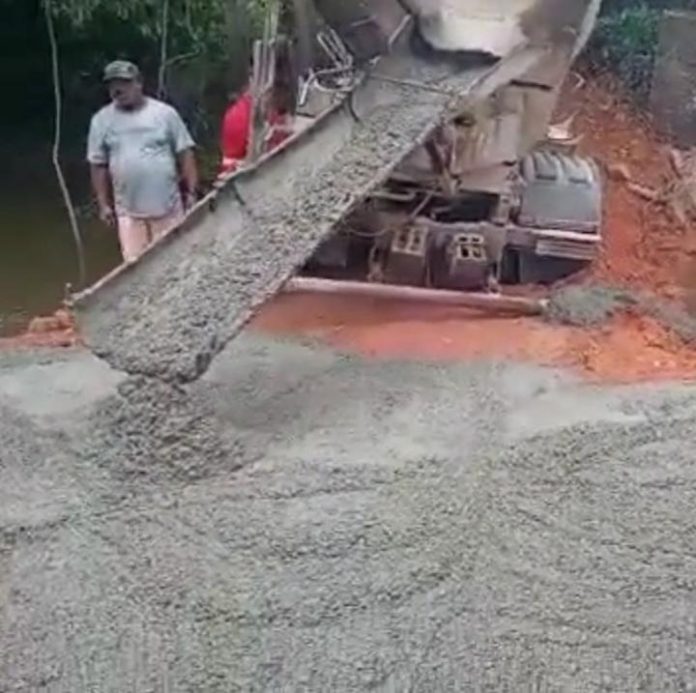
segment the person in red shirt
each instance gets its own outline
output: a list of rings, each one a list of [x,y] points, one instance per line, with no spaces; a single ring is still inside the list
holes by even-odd
[[[253,106],[251,93],[248,88],[227,110],[223,120],[221,138],[222,160],[220,175],[235,171],[246,159],[251,130],[251,125]],[[265,144],[265,151],[269,151],[283,143],[292,133],[291,117],[290,112],[286,107],[285,91],[279,85],[272,92],[272,103],[268,117],[270,132]]]

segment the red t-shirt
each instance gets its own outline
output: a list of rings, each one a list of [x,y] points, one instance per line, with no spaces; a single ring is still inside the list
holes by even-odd
[[[221,143],[223,157],[222,172],[233,171],[246,157],[251,128],[252,110],[252,95],[247,91],[235,102],[226,111],[223,121]],[[285,124],[285,117],[277,112],[272,112],[267,120],[273,129],[270,137],[266,144],[267,151],[281,144],[289,136],[289,132],[281,127]]]

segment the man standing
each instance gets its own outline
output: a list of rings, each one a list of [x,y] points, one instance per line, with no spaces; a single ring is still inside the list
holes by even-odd
[[[138,67],[128,61],[116,61],[105,67],[104,78],[112,102],[94,115],[91,122],[88,141],[88,154],[93,188],[99,207],[100,219],[112,226],[117,226],[123,259],[128,262],[135,260],[151,242],[161,236],[182,219],[185,210],[194,204],[198,181],[193,140],[175,108],[144,94],[142,78]]]

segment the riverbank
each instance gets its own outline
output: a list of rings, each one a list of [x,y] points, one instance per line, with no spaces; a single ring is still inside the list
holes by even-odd
[[[0,178],[0,234],[2,238],[2,251],[0,255],[0,336],[14,336],[26,329],[33,317],[50,315],[60,307],[68,284],[76,285],[79,280],[76,246],[51,163],[49,141],[18,137],[14,140],[5,139],[0,147],[4,165]],[[118,243],[114,233],[98,223],[91,209],[87,170],[82,162],[81,151],[66,152],[66,173],[80,216],[79,220],[85,248],[88,280],[95,281],[119,261]]]
[[[79,281],[77,249],[51,162],[50,142],[43,132],[43,138],[18,135],[14,140],[9,138],[0,143],[0,156],[5,164],[0,176],[0,235],[3,241],[0,256],[0,338],[13,338],[5,343],[14,346],[22,343],[22,333],[28,330],[27,340],[30,346],[35,345],[38,339],[29,325],[35,317],[50,317],[60,307],[69,284],[76,288]],[[63,156],[65,172],[77,211],[84,247],[88,284],[92,283],[115,267],[121,260],[117,236],[113,229],[105,227],[97,218],[89,187],[89,175],[80,142],[67,148]],[[203,180],[209,180],[219,158],[213,146],[199,152]],[[45,334],[41,340],[59,345],[66,341],[62,335],[49,336]]]

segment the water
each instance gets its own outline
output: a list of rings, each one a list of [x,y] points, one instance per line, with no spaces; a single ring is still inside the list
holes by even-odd
[[[24,135],[18,134],[0,143],[0,211],[0,336],[9,336],[23,331],[33,316],[51,314],[62,304],[68,282],[77,290],[79,277],[76,247],[51,160],[51,144],[41,131]],[[96,216],[90,189],[88,165],[84,162],[83,141],[77,141],[61,158],[74,203],[79,212],[79,224],[85,247],[88,286],[118,264],[121,258],[116,231],[102,224]],[[213,144],[198,150],[199,166],[203,185],[212,180],[218,164],[217,147]]]
[[[50,159],[49,143],[2,143],[5,167],[0,177],[0,335],[6,336],[22,331],[33,316],[50,314],[60,306],[68,283],[78,284],[78,268],[75,244]],[[75,202],[82,209],[80,224],[84,239],[89,282],[95,280],[117,264],[120,258],[116,232],[103,226],[92,214],[87,214],[90,199],[87,167],[80,160],[79,154],[67,156],[66,171]]]

